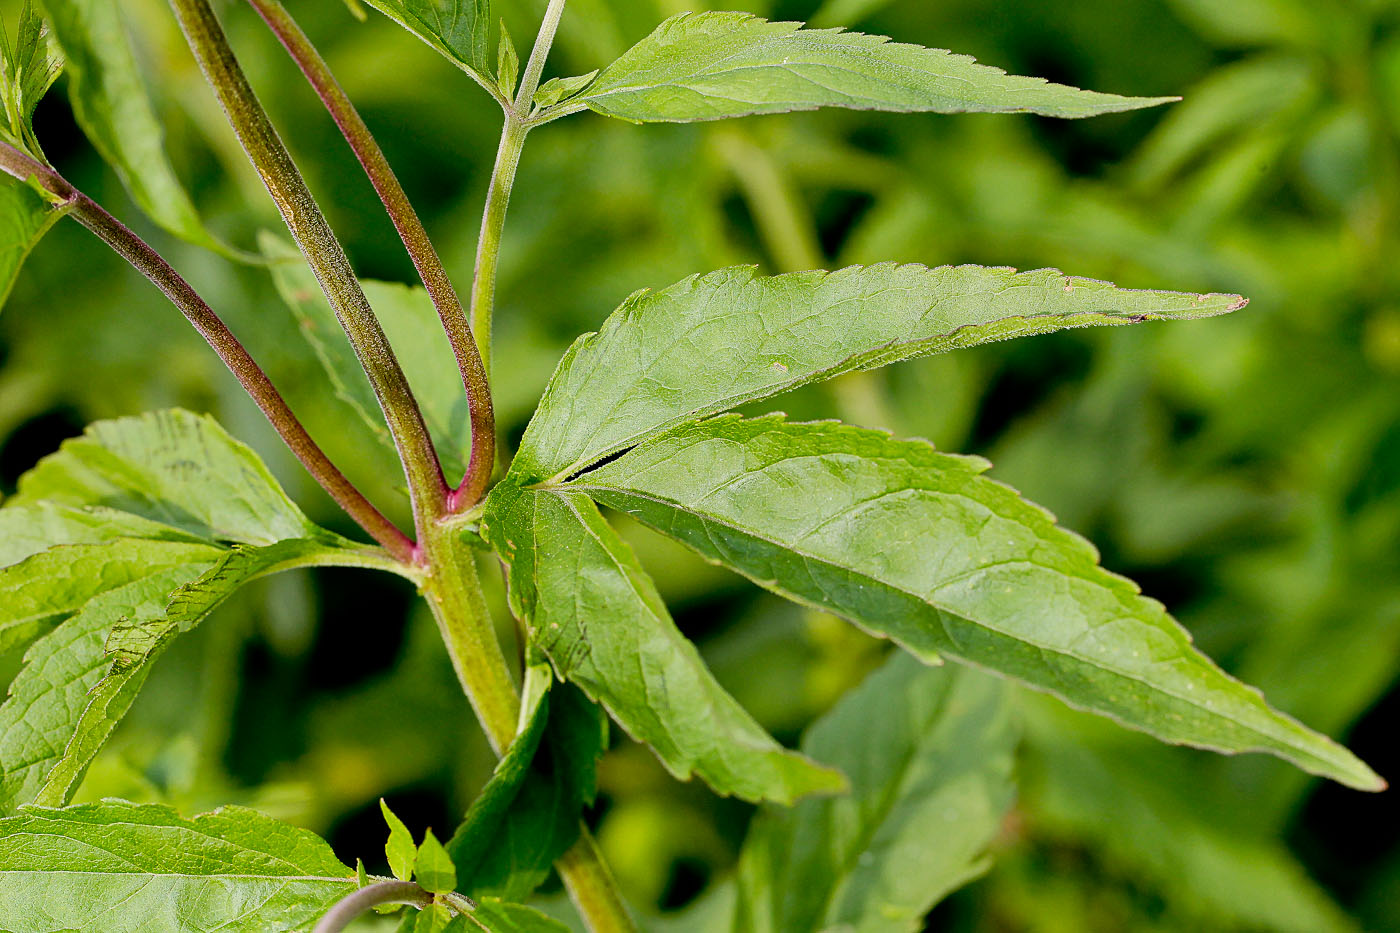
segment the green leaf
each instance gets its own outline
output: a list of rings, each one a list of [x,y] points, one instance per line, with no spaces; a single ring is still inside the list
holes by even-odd
[[[446,906],[439,904],[432,904],[416,912],[416,915],[410,912],[409,917],[414,917],[413,933],[442,933],[450,927],[453,916]]]
[[[4,306],[14,286],[23,263],[38,242],[68,209],[53,204],[27,184],[6,174],[0,174],[0,309]]]
[[[517,52],[504,20],[501,20],[497,54],[497,85],[503,96],[509,99],[514,97],[519,74],[519,60]]]
[[[463,890],[477,897],[496,895],[508,900],[524,900],[547,878],[553,862],[578,838],[583,808],[593,802],[596,790],[596,762],[606,748],[606,721],[597,708],[570,685],[550,687],[553,675],[547,663],[527,667],[525,694],[525,725],[500,762],[447,846]]]
[[[547,108],[574,96],[596,78],[599,71],[595,70],[587,74],[569,77],[560,77],[552,78],[540,85],[533,96],[533,103],[539,108]]]
[[[164,229],[193,243],[227,254],[230,250],[206,231],[194,206],[177,177],[164,148],[162,126],[153,109],[137,67],[118,0],[40,0],[65,59],[74,116],[93,145],[116,172],[139,207]]]
[[[435,894],[447,893],[455,890],[457,883],[456,871],[451,858],[429,827],[425,832],[425,838],[418,850],[415,872],[418,883],[426,890]]]
[[[98,506],[123,511],[212,542],[264,545],[288,538],[316,537],[326,535],[306,518],[283,491],[254,451],[232,438],[211,418],[176,409],[93,423],[81,437],[64,442],[59,452],[46,458],[20,479],[18,492],[6,505],[29,505],[42,501],[78,507]]]
[[[312,834],[242,808],[228,807],[186,820],[167,807],[108,801],[61,809],[26,807],[17,815],[0,819],[0,928],[15,933],[213,933],[264,933],[268,930],[306,931],[336,902],[356,889],[353,872],[337,860],[328,845]]]
[[[0,510],[0,531],[10,532],[0,550],[11,563],[0,570],[0,651],[33,641],[0,709],[0,813],[28,801],[60,806],[70,798],[92,760],[130,706],[156,660],[175,636],[195,626],[241,585],[257,577],[291,567],[316,565],[387,566],[381,555],[313,526],[291,503],[257,457],[211,421],[180,410],[96,424],[20,479],[20,493]]]
[[[445,470],[450,474],[463,475],[470,446],[470,413],[455,358],[443,333],[436,309],[424,288],[364,279],[361,284],[386,333],[402,360]],[[262,253],[277,261],[270,267],[278,292],[289,306],[340,397],[354,409],[389,453],[395,450],[376,397],[314,274],[293,247],[271,234],[260,236]]]
[[[13,41],[0,19],[0,96],[4,109],[4,124],[0,126],[0,135],[35,158],[46,162],[31,126],[34,109],[61,73],[63,62],[45,24],[30,0],[22,0],[17,18]]]
[[[1017,729],[1013,727],[1010,691],[1004,683],[972,670],[925,667],[907,655],[897,654],[807,731],[801,747],[806,754],[842,768],[852,779],[852,794],[840,798],[805,801],[789,810],[766,806],[753,823],[740,858],[738,921],[734,928],[760,933],[791,930],[908,931],[923,930],[923,918],[938,901],[987,869],[986,849],[996,835],[1014,793],[1012,775]]]
[[[492,17],[490,0],[363,0],[368,4],[399,23],[481,83],[487,85],[489,41],[489,28]]]
[[[675,429],[568,485],[665,532],[784,596],[842,615],[918,654],[937,653],[996,671],[1163,740],[1226,752],[1267,751],[1310,771],[1361,789],[1379,790],[1385,783],[1347,750],[1267,706],[1257,691],[1234,680],[1192,647],[1190,637],[1156,601],[1143,597],[1132,582],[1101,569],[1093,545],[1056,525],[1051,515],[985,475],[985,460],[939,453],[929,445],[834,423],[790,424],[774,417],[750,420],[727,417]]]
[[[658,292],[637,292],[607,319],[598,333],[580,338],[564,356],[523,439],[510,473],[521,485],[566,476],[672,426],[846,372],[983,343],[1081,326],[1202,317],[1234,311],[1246,303],[1240,296],[1129,290],[1047,269],[1028,272],[974,266],[936,267],[890,264],[762,277],[751,267],[736,267],[690,278]]]
[[[667,769],[682,780],[696,773],[720,793],[787,803],[807,794],[840,791],[846,785],[841,776],[779,746],[715,681],[693,645],[678,631],[652,583],[631,552],[586,497],[572,493],[535,493],[504,482],[489,496],[484,522],[485,536],[510,567],[510,598],[515,614],[525,622],[533,643],[547,655],[558,673],[603,705],[631,736],[652,746]]]
[[[767,21],[744,12],[705,12],[676,14],[605,69],[578,102],[599,113],[635,122],[686,122],[830,107],[891,111],[1036,113],[1047,116],[1076,118],[1156,106],[1175,98],[1132,98],[1075,89],[1036,78],[1014,76],[947,51],[891,42],[887,38],[831,29],[802,29],[800,23]]]
[[[568,933],[569,928],[563,924],[530,907],[505,902],[493,897],[477,898],[477,907],[471,914],[459,917],[454,923],[460,922],[462,931],[485,929],[491,933]],[[448,927],[455,933],[458,928]]]
[[[403,822],[394,814],[385,801],[381,798],[380,805],[385,820],[391,832],[385,847],[386,856],[392,873],[398,880],[407,881],[412,879],[418,855],[418,850],[411,833]]]

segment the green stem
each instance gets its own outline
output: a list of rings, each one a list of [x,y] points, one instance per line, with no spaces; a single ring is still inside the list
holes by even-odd
[[[422,588],[437,620],[457,675],[497,755],[502,755],[516,736],[521,704],[517,689],[498,642],[481,589],[472,549],[448,523],[438,523],[422,541],[429,571]],[[589,831],[581,825],[579,839],[556,863],[556,869],[592,933],[635,933],[635,927]]]
[[[453,494],[452,510],[474,506],[483,496],[495,462],[495,432],[494,417],[486,371],[461,302],[418,215],[378,143],[321,56],[279,0],[248,0],[291,56],[321,100],[366,173],[396,229],[436,309],[457,360],[469,406],[472,446],[468,468],[459,488]]]
[[[490,369],[491,333],[501,240],[510,199],[525,139],[532,125],[527,116],[566,4],[566,0],[550,0],[530,56],[525,67],[513,106],[503,106],[505,121],[488,191],[477,249],[471,305],[471,327],[477,338],[488,373]]]
[[[291,451],[328,494],[397,561],[412,561],[415,545],[345,477],[310,436],[266,374],[232,332],[192,287],[150,246],[89,197],[80,192],[54,170],[9,145],[0,142],[0,169],[22,181],[32,179],[65,204],[68,212],[156,285],[196,329],[238,380]]]
[[[432,441],[405,375],[343,251],[286,148],[247,81],[208,0],[170,0],[186,39],[243,147],[258,172],[314,273],[347,335],[379,401],[403,465],[419,533],[447,511],[448,491]]]

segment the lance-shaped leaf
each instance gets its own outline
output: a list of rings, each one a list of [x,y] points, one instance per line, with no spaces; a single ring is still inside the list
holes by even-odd
[[[984,460],[940,453],[924,442],[894,440],[881,433],[832,423],[790,424],[774,417],[751,420],[727,417],[679,428],[586,475],[570,487],[626,512],[782,595],[835,612],[918,653],[933,652],[991,669],[1165,740],[1226,752],[1266,751],[1359,789],[1379,790],[1385,782],[1347,750],[1267,706],[1258,692],[1229,677],[1192,646],[1190,637],[1156,601],[1143,597],[1134,583],[1101,569],[1093,545],[1056,525],[1053,516],[986,476]]]
[[[265,933],[269,930],[306,932],[332,905],[355,890],[354,872],[339,862],[327,844],[313,834],[243,808],[228,807],[187,820],[168,807],[105,801],[62,809],[28,807],[0,821],[0,928],[15,933],[231,933]]]
[[[379,553],[317,528],[291,503],[254,453],[228,436],[211,420],[179,410],[96,424],[20,479],[20,493],[0,511],[0,530],[15,533],[0,549],[11,563],[0,570],[0,650],[33,641],[0,709],[0,812],[31,801],[60,805],[69,799],[91,761],[129,707],[156,659],[175,636],[198,623],[244,582],[287,567],[315,565],[394,566]]]
[[[490,0],[364,0],[368,4],[402,25],[485,86],[488,86],[489,29],[493,16]]]
[[[361,284],[389,339],[402,357],[417,400],[447,474],[463,475],[470,446],[470,412],[457,365],[431,299],[424,288],[364,279]],[[372,388],[314,274],[295,248],[269,233],[259,237],[264,254],[278,261],[271,267],[275,286],[292,311],[340,397],[358,414],[388,453],[396,450]]]
[[[64,706],[53,733],[66,739],[60,757],[42,766],[47,772],[33,802],[58,807],[69,801],[90,764],[132,704],[155,662],[175,637],[192,629],[240,587],[256,578],[294,567],[343,564],[348,560],[342,549],[325,540],[290,539],[262,548],[238,546],[194,578],[144,605],[123,606],[123,614],[114,621],[109,614],[94,612],[99,601],[94,600],[76,618],[60,627],[61,635],[54,640],[66,646],[60,663],[67,672],[84,671],[78,682],[87,683],[93,677],[85,668],[95,662],[100,677],[83,693],[81,702]],[[45,697],[25,712],[27,717],[53,706]],[[174,579],[187,577],[202,565],[184,567]],[[89,634],[107,634],[101,647]],[[0,722],[6,721],[9,705],[0,707]],[[21,676],[32,678],[35,674],[27,667]],[[42,768],[37,761],[29,772]],[[9,745],[0,745],[0,751],[9,751]]]
[[[0,106],[0,139],[23,150],[35,158],[44,158],[32,130],[33,110],[61,71],[61,59],[49,40],[41,19],[29,1],[22,2],[12,35],[5,22],[0,18]],[[13,287],[24,260],[47,231],[67,210],[57,206],[24,181],[0,172],[0,308],[4,305]]]
[[[735,267],[688,279],[660,291],[635,293],[606,320],[598,333],[580,338],[564,356],[522,441],[511,471],[521,485],[568,475],[675,425],[845,372],[987,342],[1081,326],[1202,317],[1230,312],[1247,303],[1237,295],[1203,295],[1119,289],[1108,283],[1069,277],[1050,269],[1027,272],[972,266],[934,268],[890,264],[762,277],[751,267]]]
[[[72,506],[114,509],[166,525],[208,541],[263,545],[287,538],[312,537],[323,534],[288,498],[261,460],[251,449],[229,436],[213,419],[180,410],[169,410],[90,424],[83,436],[64,442],[59,452],[48,457],[20,479],[17,494],[6,505],[27,505],[44,501]]]
[[[487,538],[510,567],[510,594],[513,611],[526,623],[533,643],[547,655],[558,673],[603,705],[631,736],[651,746],[669,771],[683,780],[696,773],[721,794],[787,803],[807,794],[840,791],[846,784],[841,776],[779,746],[713,678],[693,644],[677,629],[653,584],[629,549],[586,497],[575,493],[536,493],[504,483],[492,491],[485,518]]]
[[[136,203],[151,219],[172,233],[191,242],[227,254],[230,249],[208,233],[165,153],[162,127],[152,107],[133,54],[119,0],[42,0],[42,5],[65,60],[74,115],[89,140],[118,175]]]
[[[449,929],[450,933],[476,933],[483,928],[493,933],[567,933],[568,927],[556,920],[532,908],[518,904],[508,903],[493,897],[478,898],[476,908],[470,916],[462,915],[455,919]]]
[[[977,64],[971,57],[836,29],[803,29],[800,23],[767,21],[743,12],[699,12],[674,15],[605,70],[577,101],[602,114],[636,122],[687,122],[828,107],[892,111],[1033,113],[1055,117],[1078,118],[1159,105],[1175,98],[1134,98],[1081,90],[1030,77],[1012,76],[997,68]]]
[[[923,928],[923,918],[940,899],[987,869],[986,848],[995,836],[1013,796],[1012,768],[1017,732],[1013,725],[1007,684],[983,674],[958,668],[927,668],[908,655],[897,654],[806,732],[801,749],[812,757],[841,767],[852,779],[852,794],[840,798],[803,801],[790,810],[767,806],[756,818],[741,853],[737,929],[759,933],[795,930],[848,930],[857,933],[912,933]]]

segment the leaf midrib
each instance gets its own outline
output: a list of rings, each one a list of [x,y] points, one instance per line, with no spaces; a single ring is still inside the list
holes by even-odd
[[[795,554],[804,560],[849,572],[933,608],[942,615],[959,619],[974,627],[1023,643],[1041,652],[1065,656],[1107,673],[1139,684],[1148,690],[1207,713],[1213,718],[1227,718],[1190,697],[1177,694],[1129,673],[1105,666],[1100,662],[1066,649],[1054,648],[998,629],[981,621],[970,619],[900,585],[886,581],[867,573],[835,563],[828,559],[775,540],[768,536],[683,506],[673,500],[634,490],[595,485],[591,486],[570,484],[569,489],[586,493],[589,489],[635,497],[693,515],[703,523],[725,528],[780,550]],[[1281,743],[1297,752],[1317,761],[1332,770],[1315,752],[1301,748],[1290,738],[1266,732],[1230,717],[1231,722],[1262,738]],[[784,592],[787,598],[828,611],[830,607],[819,606],[796,594],[790,592],[778,580],[766,581]],[[1227,754],[1232,749],[1193,740],[1190,745]],[[960,652],[950,651],[962,663],[985,669],[985,665],[963,658]],[[686,542],[682,542],[705,558],[705,553]],[[761,585],[766,585],[743,571],[738,572]],[[728,566],[723,560],[711,559],[717,565]],[[1083,708],[1070,699],[1063,698],[1072,706]],[[1117,715],[1108,714],[1110,718],[1121,721]],[[851,619],[859,625],[865,626],[859,619]],[[1045,689],[1033,684],[1026,684],[1036,689]],[[951,639],[945,624],[945,633]],[[1025,683],[1019,676],[1016,681]]]

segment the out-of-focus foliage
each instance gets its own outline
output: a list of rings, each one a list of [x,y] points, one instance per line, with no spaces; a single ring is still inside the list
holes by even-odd
[[[801,19],[963,52],[1010,71],[1127,95],[1185,95],[1168,108],[1071,123],[977,115],[932,117],[826,112],[707,125],[634,127],[584,114],[531,135],[503,248],[495,368],[500,418],[514,442],[563,348],[640,286],[662,287],[696,271],[755,261],[765,273],[883,261],[1055,266],[1136,288],[1183,287],[1250,295],[1247,310],[1199,325],[1069,333],[965,351],[842,379],[781,400],[793,417],[839,417],[989,456],[993,472],[1101,546],[1106,566],[1136,578],[1190,627],[1204,651],[1310,725],[1344,738],[1383,774],[1400,772],[1394,746],[1400,631],[1400,6],[1378,0],[1059,0],[945,0],[763,0],[723,4],[774,19]],[[81,794],[175,804],[189,814],[235,799],[325,833],[347,859],[383,846],[382,796],[410,826],[454,826],[493,768],[430,621],[395,581],[339,569],[268,579],[237,596],[154,667],[146,693],[91,770]],[[1021,795],[1002,827],[992,872],[934,913],[935,930],[1400,930],[1400,813],[1387,797],[1360,797],[1259,757],[1229,760],[1157,745],[1022,692]],[[58,224],[28,259],[0,321],[0,480],[6,485],[88,421],[177,404],[216,413],[233,434],[254,443],[314,519],[349,532],[209,353],[159,294],[74,224]],[[383,143],[460,284],[467,280],[500,110],[468,77],[383,16],[355,19],[338,0],[290,3]],[[846,626],[763,595],[634,524],[622,530],[722,682],[769,731],[789,740],[882,661],[880,646]],[[265,270],[239,267],[155,230],[84,141],[67,106],[65,77],[34,118],[46,154],[65,175],[157,243],[227,317],[331,454],[379,502],[394,480],[355,412],[332,396]],[[619,737],[599,768],[598,837],[628,894],[644,911],[678,908],[732,872],[752,808],[671,779],[652,755]],[[162,0],[127,0],[121,13],[181,182],[218,238],[247,250],[277,220],[198,77]],[[412,283],[413,271],[334,128],[251,11],[232,3],[223,9],[234,41],[364,278]],[[548,76],[581,74],[609,63],[671,14],[708,5],[670,0],[571,0]],[[510,32],[530,36],[543,3],[503,4]]]

